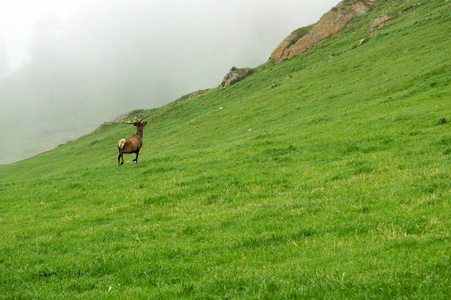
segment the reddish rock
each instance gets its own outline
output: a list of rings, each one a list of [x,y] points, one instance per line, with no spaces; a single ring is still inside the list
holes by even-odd
[[[303,37],[310,32],[314,25],[310,25],[310,26],[303,27],[296,30],[292,33],[286,38],[284,40],[274,51],[271,56],[270,60],[275,61],[279,61],[285,57],[288,53],[293,45]]]
[[[340,3],[323,16],[318,23],[297,30],[291,34],[275,49],[270,58],[270,61],[278,62],[284,59],[290,58],[294,56],[302,54],[304,51],[318,43],[328,36],[336,33],[348,23],[352,18],[366,13],[375,0],[347,0]]]

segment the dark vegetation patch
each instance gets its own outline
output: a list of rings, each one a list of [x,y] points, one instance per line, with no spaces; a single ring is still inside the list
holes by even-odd
[[[282,148],[270,148],[263,151],[262,154],[275,157],[276,156],[281,156],[291,154],[298,151],[299,148],[292,145],[290,145],[290,146]]]
[[[437,125],[444,125],[448,123],[448,120],[445,118],[441,118],[437,121]]]

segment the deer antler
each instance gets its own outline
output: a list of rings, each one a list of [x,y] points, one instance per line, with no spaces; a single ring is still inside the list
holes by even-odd
[[[124,124],[132,124],[141,123],[145,118],[141,113],[140,118],[136,117],[135,117],[133,122],[131,121],[126,121],[122,120],[120,121]]]

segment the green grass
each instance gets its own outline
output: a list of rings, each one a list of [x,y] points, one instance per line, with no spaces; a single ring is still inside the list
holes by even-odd
[[[450,4],[446,1],[379,1],[368,14],[354,19],[345,29],[304,54],[280,64],[259,66],[251,76],[223,90],[211,90],[191,100],[184,97],[164,107],[136,112],[149,116],[139,163],[117,167],[117,141],[134,133],[134,128],[121,124],[106,126],[88,135],[30,159],[0,167],[0,298],[132,298],[410,298],[447,299],[451,293],[451,223],[450,210],[451,188],[451,127]],[[374,36],[368,31],[373,19],[388,13],[393,18]],[[368,41],[361,46],[356,46],[363,37]]]

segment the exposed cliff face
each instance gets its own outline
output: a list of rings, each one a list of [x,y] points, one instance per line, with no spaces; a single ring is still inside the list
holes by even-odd
[[[268,61],[280,62],[281,60],[290,58],[294,56],[302,54],[304,51],[318,43],[328,36],[337,32],[347,24],[352,18],[366,13],[371,5],[378,0],[346,0],[341,2],[322,17],[318,23],[298,29],[288,36],[275,50]]]
[[[296,30],[292,33],[286,38],[284,40],[274,51],[271,56],[270,60],[275,61],[279,61],[285,58],[287,58],[290,51],[294,45],[296,43],[302,39],[304,37],[311,32],[312,28],[316,25],[311,25],[309,26],[300,28]]]

